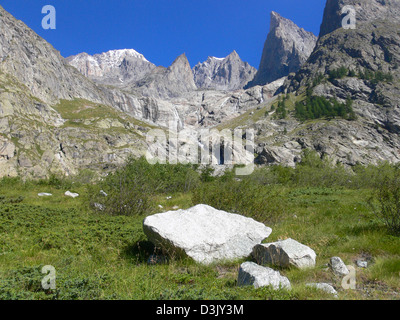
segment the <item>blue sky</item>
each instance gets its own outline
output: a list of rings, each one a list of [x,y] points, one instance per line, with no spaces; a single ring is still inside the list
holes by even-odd
[[[235,49],[243,59],[258,69],[264,43],[269,30],[270,12],[275,11],[292,20],[301,27],[318,35],[325,4],[325,0],[184,0],[38,0],[0,0],[0,4],[13,15],[24,22],[54,46],[65,57],[82,52],[93,54],[115,49],[132,48],[141,53],[149,60],[157,65],[169,66],[178,55],[185,53],[193,67],[197,62],[206,60],[208,56],[225,57]],[[56,9],[57,25],[55,30],[45,30],[40,26],[44,16],[41,12],[44,5],[53,5]]]

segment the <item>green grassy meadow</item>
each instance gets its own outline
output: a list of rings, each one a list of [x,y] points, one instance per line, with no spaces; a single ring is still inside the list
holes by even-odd
[[[219,178],[212,177],[206,172],[196,175],[196,169],[183,166],[177,169],[172,166],[152,168],[147,174],[156,176],[153,182],[144,174],[150,169],[141,163],[140,172],[149,185],[147,189],[120,189],[114,194],[125,194],[131,201],[142,192],[146,192],[146,205],[142,210],[117,214],[112,211],[95,211],[93,201],[98,201],[98,191],[102,189],[109,193],[110,203],[117,205],[112,189],[123,175],[127,186],[136,179],[137,161],[120,170],[122,175],[115,174],[96,182],[77,182],[72,178],[53,178],[39,181],[23,181],[19,179],[4,178],[0,180],[0,299],[31,299],[106,300],[110,299],[147,300],[322,300],[334,298],[328,294],[305,286],[310,282],[330,282],[339,292],[338,300],[399,299],[400,279],[400,237],[388,229],[384,222],[371,208],[369,203],[384,172],[391,175],[398,170],[387,165],[379,167],[359,168],[357,173],[352,173],[352,182],[348,177],[349,173],[339,168],[328,169],[324,164],[306,163],[298,169],[279,168],[258,169],[253,175],[239,180],[229,173]],[[251,287],[240,288],[236,285],[238,269],[242,261],[203,266],[190,260],[171,257],[167,263],[159,265],[149,265],[146,260],[155,250],[142,231],[142,223],[145,216],[179,207],[183,210],[199,203],[203,203],[251,217],[271,227],[273,232],[266,242],[292,238],[312,248],[317,254],[316,268],[305,270],[279,270],[291,280],[292,290],[275,291],[270,288],[255,289]],[[368,269],[357,268],[357,290],[345,290],[341,288],[341,280],[326,268],[332,256],[340,256],[347,265],[354,265],[358,258],[369,260]],[[42,290],[41,281],[44,276],[41,271],[46,264],[56,268],[56,289]],[[74,199],[64,196],[66,190],[79,193],[79,197]],[[40,192],[51,192],[53,197],[37,197]],[[191,184],[182,183],[190,178]],[[162,186],[157,189],[152,182]]]

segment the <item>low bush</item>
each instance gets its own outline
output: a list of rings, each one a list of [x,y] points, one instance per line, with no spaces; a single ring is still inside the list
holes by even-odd
[[[130,158],[125,166],[113,173],[108,175],[105,179],[89,190],[92,206],[97,207],[101,204],[101,208],[106,212],[112,215],[138,215],[147,213],[151,211],[153,207],[151,201],[151,197],[158,194],[162,194],[184,192],[188,192],[196,188],[200,181],[200,174],[195,170],[198,168],[192,165],[149,164],[145,158],[136,159]],[[101,195],[100,190],[103,190],[108,196]]]
[[[221,177],[212,182],[201,184],[193,193],[192,200],[194,204],[207,204],[217,209],[250,217],[262,222],[270,222],[277,218],[281,208],[279,200],[279,193],[272,187],[260,185],[253,182],[250,178],[236,179],[231,174]]]
[[[400,235],[400,171],[399,168],[394,176],[386,176],[383,183],[376,188],[375,193],[370,202],[370,203],[375,214],[383,221],[390,232],[397,235]]]

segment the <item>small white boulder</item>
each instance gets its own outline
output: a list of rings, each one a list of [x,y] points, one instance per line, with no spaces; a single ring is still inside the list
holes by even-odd
[[[253,256],[258,264],[263,265],[272,265],[286,268],[292,266],[301,269],[315,267],[316,261],[316,253],[310,248],[292,239],[285,240],[267,244],[261,244],[254,247],[253,252]]]
[[[50,193],[38,193],[38,196],[41,197],[49,197],[53,195]]]
[[[73,193],[69,191],[67,191],[66,193],[65,191],[65,196],[71,197],[74,198],[79,197],[79,194],[77,193]]]
[[[350,272],[346,265],[342,260],[340,257],[334,257],[330,259],[330,261],[329,266],[335,275],[340,276],[345,276],[349,274]]]
[[[246,286],[254,286],[255,289],[259,288],[269,286],[276,290],[283,289],[291,290],[291,286],[290,282],[288,278],[283,276],[279,272],[267,267],[264,267],[252,262],[245,262],[240,266],[237,283],[239,287]]]
[[[327,293],[332,294],[336,299],[338,296],[338,292],[334,289],[332,285],[325,283],[309,283],[305,286],[315,288],[319,290],[321,290]]]

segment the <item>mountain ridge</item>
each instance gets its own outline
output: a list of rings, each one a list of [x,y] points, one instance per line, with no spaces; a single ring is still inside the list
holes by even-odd
[[[337,29],[320,37],[313,51],[298,71],[267,85],[232,91],[200,89],[196,86],[193,72],[185,54],[180,55],[168,68],[155,66],[142,79],[128,78],[117,86],[102,84],[86,77],[73,67],[48,43],[1,8],[1,22],[7,27],[0,30],[0,173],[6,175],[28,174],[40,177],[55,171],[72,174],[83,168],[111,169],[123,164],[130,155],[139,156],[148,146],[145,140],[146,131],[154,127],[164,129],[172,122],[179,130],[187,128],[255,128],[257,165],[280,164],[293,166],[300,161],[302,150],[309,149],[317,151],[321,157],[328,157],[347,166],[374,163],[381,160],[400,162],[400,109],[398,103],[400,96],[398,69],[400,62],[400,25],[394,21],[377,20],[360,22],[355,30]],[[301,121],[295,117],[296,104],[305,101],[305,95],[333,99],[342,104],[351,97],[355,114],[359,117],[353,121],[338,118]],[[278,43],[284,49],[282,59],[275,63],[279,68],[288,66],[288,56],[300,62],[299,53],[308,51],[306,41],[299,36],[303,46]],[[293,22],[288,22],[275,13],[271,13],[275,17],[272,23],[282,41],[292,39],[284,33],[293,34]],[[130,57],[122,57],[122,51],[110,61],[111,68],[127,70],[134,65],[129,63]],[[339,16],[325,15],[321,25],[333,25]],[[287,104],[286,116],[279,115],[277,100],[282,104],[282,98]],[[209,58],[211,61],[238,60],[237,52],[233,52],[229,58]],[[374,16],[365,6],[363,16]],[[385,12],[399,12],[396,5]],[[306,32],[295,26],[296,33]],[[288,30],[278,29],[287,24]],[[337,70],[344,70],[340,77]],[[276,92],[284,93],[277,97]],[[335,0],[344,4],[343,0]]]

